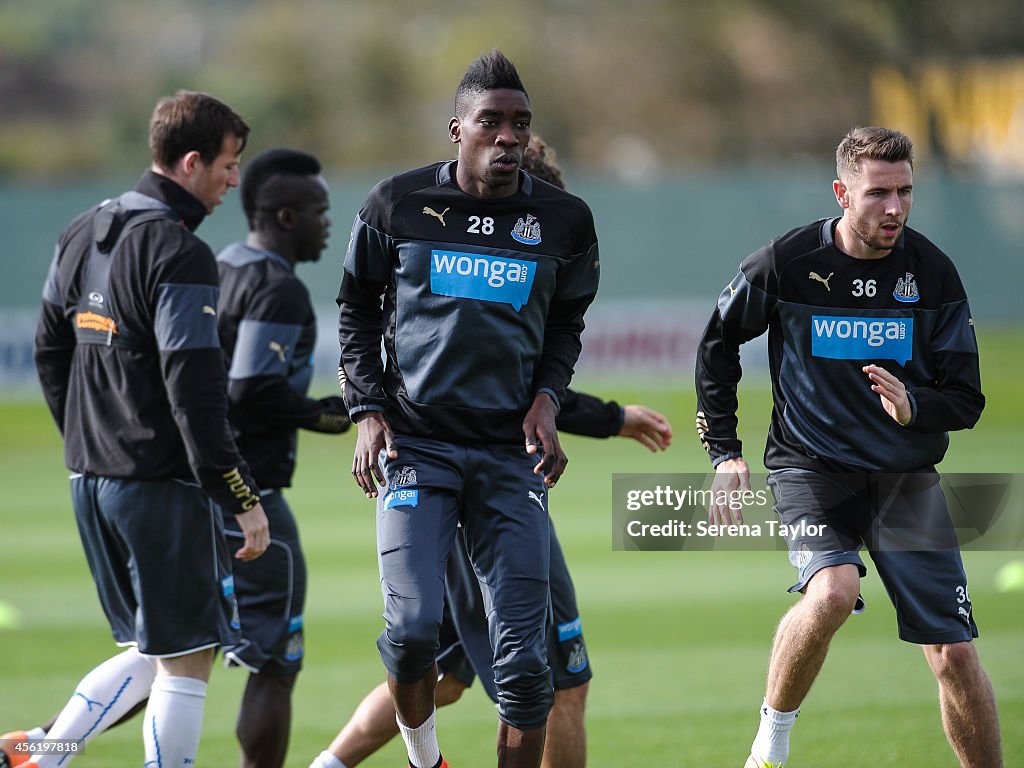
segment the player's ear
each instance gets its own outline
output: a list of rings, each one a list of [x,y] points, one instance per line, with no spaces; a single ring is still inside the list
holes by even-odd
[[[275,219],[281,229],[288,231],[292,230],[295,226],[296,212],[293,208],[285,206],[278,209],[275,214]]]
[[[833,183],[833,190],[838,203],[844,209],[849,208],[850,203],[849,198],[849,189],[841,180],[837,179]]]
[[[450,141],[453,143],[459,143],[461,136],[461,124],[458,117],[454,116],[450,119],[448,128]]]
[[[197,151],[193,150],[186,153],[183,157],[181,162],[183,170],[184,170],[187,176],[193,175],[202,161],[201,154]]]

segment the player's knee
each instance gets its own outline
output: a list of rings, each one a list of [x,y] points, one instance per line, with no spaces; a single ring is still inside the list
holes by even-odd
[[[510,670],[503,670],[500,666],[495,669],[495,680],[498,690],[498,706],[499,716],[507,723],[521,730],[529,730],[541,727],[545,724],[553,703],[554,698],[548,667],[541,658],[538,664],[530,666],[524,664]]]
[[[516,684],[512,688],[498,692],[498,707],[499,717],[508,724],[525,731],[543,727],[546,723],[553,701],[553,695],[550,687],[545,680],[533,685]]]
[[[392,624],[379,637],[377,643],[380,654],[386,667],[399,683],[406,684],[418,682],[432,667],[435,661],[439,645],[438,636],[438,626],[437,622],[405,621],[399,624]]]
[[[942,680],[955,680],[967,677],[973,677],[978,666],[978,658],[973,644],[969,642],[946,643],[923,646],[926,657],[931,668],[937,679]]]
[[[250,674],[243,695],[236,722],[236,735],[246,755],[255,755],[275,749],[282,739],[286,742],[291,718],[291,699],[296,679],[296,674],[280,675],[264,672]]]
[[[855,566],[851,565],[824,568],[812,577],[806,591],[806,596],[814,605],[814,609],[840,623],[846,619],[853,610],[860,592],[859,574]]]
[[[205,649],[180,656],[165,658],[157,658],[156,663],[158,674],[162,674],[179,677],[188,677],[208,682],[214,659],[214,649]]]
[[[843,620],[851,614],[855,606],[858,593],[839,589],[831,588],[820,593],[816,597],[819,609],[838,620]]]
[[[249,699],[258,703],[265,701],[287,701],[291,698],[297,678],[297,673],[285,674],[274,674],[269,671],[259,673],[251,673],[248,680],[246,690],[243,696],[243,706]]]

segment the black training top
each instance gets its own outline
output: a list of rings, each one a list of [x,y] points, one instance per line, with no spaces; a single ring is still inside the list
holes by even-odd
[[[560,402],[579,354],[584,312],[595,296],[599,277],[598,247],[591,211],[580,198],[522,173],[518,193],[501,199],[480,199],[462,192],[454,181],[455,162],[445,162],[398,175],[376,185],[355,219],[339,296],[341,356],[340,375],[349,413],[381,409],[396,432],[458,442],[522,442],[522,419],[537,393],[546,389]],[[386,364],[381,357],[382,334]]]
[[[178,183],[148,171],[133,191],[79,215],[60,237],[44,290],[42,312],[35,339],[35,361],[48,406],[64,437],[66,464],[72,471],[119,478],[196,480],[225,510],[238,514],[258,504],[256,485],[232,438],[228,424],[225,371],[216,328],[218,276],[212,251],[193,232],[205,216],[204,206]]]
[[[228,246],[217,257],[221,288],[218,310],[218,327],[228,369],[228,389],[231,405],[229,415],[240,449],[262,489],[290,487],[295,467],[298,429],[340,434],[350,425],[339,396],[317,400],[307,396],[313,373],[313,354],[316,341],[316,320],[308,290],[288,260],[273,252],[252,248],[240,242]]]
[[[696,365],[697,421],[702,442],[715,463],[740,455],[736,416],[741,344],[768,331],[769,357],[774,403],[764,462],[769,469],[789,467],[819,468],[833,466],[896,472],[929,467],[942,459],[948,445],[947,431],[973,427],[984,407],[975,334],[965,291],[951,259],[919,233],[907,228],[891,252],[879,260],[854,259],[840,250],[833,241],[837,219],[827,219],[793,230],[750,255],[721,295],[699,346]],[[883,408],[862,366],[877,363],[905,383],[913,411],[910,424],[901,427]]]

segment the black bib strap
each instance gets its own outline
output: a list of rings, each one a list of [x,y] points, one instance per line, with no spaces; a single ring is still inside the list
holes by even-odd
[[[163,219],[177,220],[171,208],[158,200],[133,191],[102,204],[93,219],[92,244],[81,292],[74,317],[74,327],[78,344],[95,344],[141,350],[149,347],[127,336],[118,324],[113,308],[110,290],[110,271],[115,256],[123,242],[134,229],[148,222]]]
[[[822,247],[833,244],[834,240],[833,230],[840,217],[823,218],[820,233],[820,242]]]

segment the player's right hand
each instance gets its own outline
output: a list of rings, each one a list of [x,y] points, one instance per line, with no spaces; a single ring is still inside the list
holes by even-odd
[[[377,484],[385,485],[385,478],[378,462],[380,451],[384,449],[390,459],[397,458],[398,452],[394,445],[394,434],[389,424],[380,411],[364,411],[356,415],[355,419],[358,434],[353,458],[352,471],[354,480],[368,498],[376,498],[378,494]]]
[[[533,473],[544,476],[544,483],[549,488],[553,488],[567,466],[568,458],[561,447],[555,422],[557,411],[554,399],[546,393],[538,393],[523,422],[526,454],[534,455],[541,451],[541,460],[534,466]]]
[[[244,535],[244,544],[235,554],[236,558],[245,561],[254,560],[263,554],[270,545],[269,522],[262,505],[258,503],[250,509],[235,516],[239,526]]]
[[[905,384],[895,376],[882,367],[873,364],[862,367],[862,371],[869,376],[872,383],[871,389],[880,397],[881,405],[891,417],[902,426],[909,424],[913,416],[913,409],[910,402]]]
[[[748,463],[741,457],[723,461],[717,465],[715,477],[711,486],[712,502],[709,506],[708,522],[715,525],[743,524],[743,518],[739,509],[733,509],[729,501],[738,497],[737,491],[750,491],[750,472]]]

